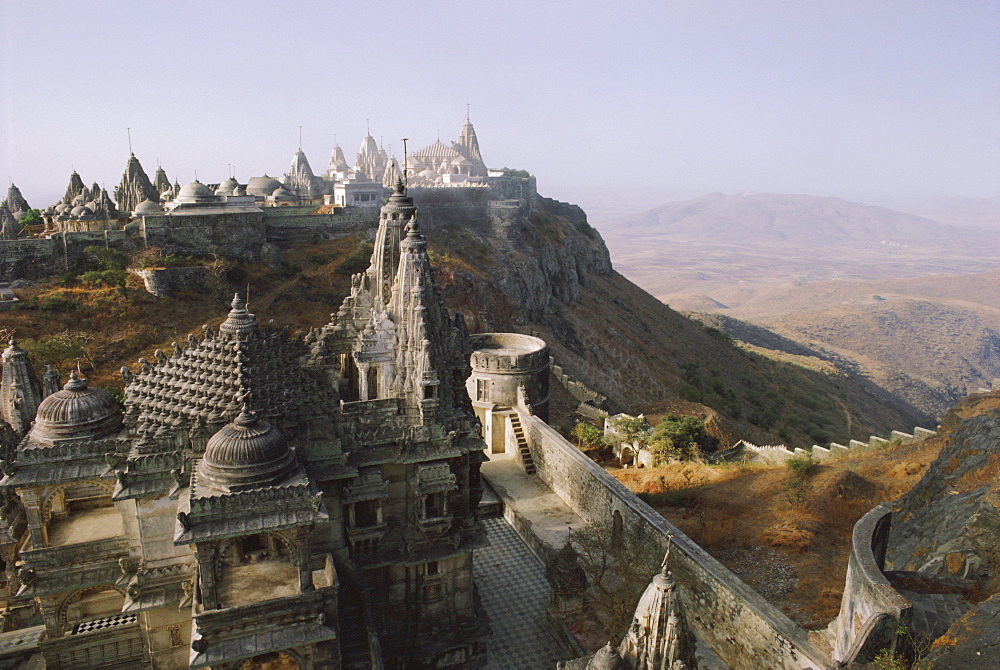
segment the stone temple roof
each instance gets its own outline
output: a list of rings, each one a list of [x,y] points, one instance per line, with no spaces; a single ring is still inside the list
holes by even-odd
[[[97,439],[107,437],[117,432],[121,427],[121,410],[116,400],[106,391],[88,386],[86,380],[78,377],[74,371],[63,389],[46,397],[38,407],[34,426],[31,432],[31,440],[49,442],[54,440],[82,438]]]
[[[425,160],[432,160],[439,161],[443,159],[456,159],[461,157],[461,154],[453,148],[446,145],[439,140],[419,150],[413,154],[413,157]]]
[[[295,458],[285,438],[279,430],[245,410],[232,423],[228,424],[209,439],[204,456],[198,465],[199,481],[203,484],[228,491],[268,486],[279,483],[295,470]]]
[[[249,394],[245,399],[261,416],[316,416],[332,404],[327,388],[301,368],[303,357],[308,356],[308,346],[299,339],[257,324],[254,316],[246,311],[242,298],[236,296],[229,316],[216,333],[206,326],[201,341],[189,334],[187,349],[176,346],[171,357],[158,351],[156,366],[142,360],[143,368],[134,376],[126,370],[126,416],[129,421],[135,421],[140,431],[167,429],[185,421],[200,421],[206,424],[230,422],[240,413],[241,403],[237,398]]]

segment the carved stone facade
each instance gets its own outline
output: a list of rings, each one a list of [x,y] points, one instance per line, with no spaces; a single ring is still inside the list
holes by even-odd
[[[472,552],[486,541],[474,511],[482,494],[483,442],[465,389],[471,346],[462,316],[449,317],[436,286],[412,202],[399,185],[382,212],[370,269],[353,277],[351,291],[329,323],[302,336],[259,324],[239,295],[218,331],[209,328],[123,374],[127,386],[123,412],[108,395],[77,378],[38,404],[38,419],[4,465],[2,520],[13,541],[0,545],[7,566],[20,559],[24,569],[9,578],[19,602],[36,605],[47,628],[42,647],[49,668],[415,668],[476,668],[486,664],[486,630],[472,581]]]

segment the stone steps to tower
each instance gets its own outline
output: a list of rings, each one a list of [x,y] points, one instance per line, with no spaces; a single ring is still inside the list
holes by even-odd
[[[511,414],[511,424],[516,441],[517,441],[519,452],[526,474],[534,474],[536,471],[531,455],[530,450],[517,414]]]

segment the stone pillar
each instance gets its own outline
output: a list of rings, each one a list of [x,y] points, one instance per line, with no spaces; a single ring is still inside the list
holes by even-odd
[[[206,609],[217,609],[219,604],[214,562],[214,547],[209,544],[199,545],[196,551],[198,566],[198,576],[200,583],[202,603]]]
[[[62,594],[56,595],[41,596],[36,599],[46,630],[46,635],[48,639],[54,639],[62,637],[64,631],[63,626],[59,618],[59,606]]]

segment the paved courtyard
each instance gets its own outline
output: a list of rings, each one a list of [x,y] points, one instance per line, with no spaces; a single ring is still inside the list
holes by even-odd
[[[491,546],[477,551],[474,560],[474,577],[485,609],[490,619],[491,633],[488,645],[490,670],[552,670],[558,660],[568,660],[551,634],[545,618],[545,607],[549,600],[550,588],[541,565],[512,528],[501,517],[483,520]]]

